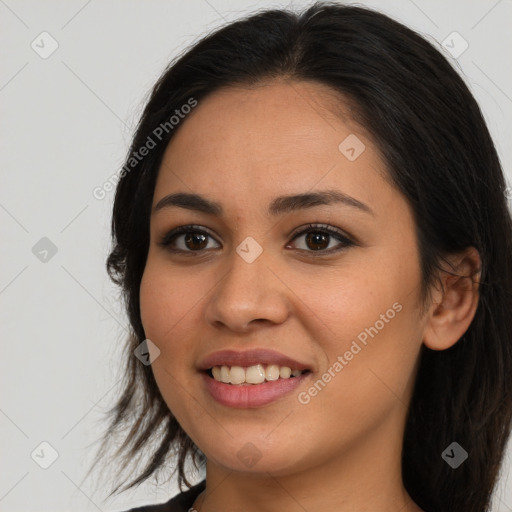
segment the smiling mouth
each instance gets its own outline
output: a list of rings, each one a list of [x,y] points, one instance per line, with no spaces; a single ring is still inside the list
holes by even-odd
[[[272,364],[265,365],[261,364],[257,364],[248,367],[223,365],[210,368],[206,372],[210,377],[217,381],[225,384],[238,385],[254,385],[280,380],[292,379],[306,373],[310,373],[310,370],[305,370],[293,369],[289,367]]]

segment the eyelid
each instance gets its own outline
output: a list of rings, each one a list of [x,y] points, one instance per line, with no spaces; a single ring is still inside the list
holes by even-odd
[[[351,242],[355,243],[355,238],[351,235],[343,231],[328,224],[315,222],[313,223],[309,223],[305,225],[299,227],[293,230],[289,236],[293,239],[302,234],[309,231],[313,231],[315,229],[319,231],[323,231],[327,232],[331,234],[337,235]]]

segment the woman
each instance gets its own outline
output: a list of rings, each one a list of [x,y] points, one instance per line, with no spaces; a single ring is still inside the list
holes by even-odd
[[[192,488],[164,504],[137,509],[149,511],[322,510],[436,511],[488,511],[511,428],[512,329],[512,226],[499,159],[477,103],[461,79],[438,50],[414,32],[382,14],[364,8],[321,3],[300,14],[277,10],[263,12],[228,25],[203,39],[172,64],[158,81],[141,119],[117,185],[112,224],[114,245],[107,264],[111,276],[123,289],[132,330],[126,349],[126,387],[114,410],[103,448],[110,446],[114,434],[128,431],[117,453],[127,463],[149,455],[149,462],[122,490],[133,487],[177,461],[179,483]],[[189,454],[207,478],[193,487],[184,472]]]

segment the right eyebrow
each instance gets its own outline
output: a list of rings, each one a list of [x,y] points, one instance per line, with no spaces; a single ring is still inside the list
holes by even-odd
[[[185,193],[175,193],[162,197],[154,207],[152,213],[155,213],[164,208],[173,207],[178,207],[186,209],[193,210],[212,215],[221,216],[223,212],[223,209],[220,203],[215,202],[197,194]]]

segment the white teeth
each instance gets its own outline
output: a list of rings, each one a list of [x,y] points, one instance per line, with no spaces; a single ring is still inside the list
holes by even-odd
[[[280,374],[280,370],[278,365],[270,365],[266,367],[265,377],[267,381],[273,381],[279,379]]]
[[[259,384],[268,381],[274,381],[280,379],[286,379],[298,376],[303,372],[300,370],[292,370],[288,367],[272,364],[265,367],[260,364],[248,367],[234,366],[230,367],[225,365],[221,366],[214,366],[211,370],[214,379],[224,383],[237,385],[245,383],[252,384]]]
[[[230,374],[229,367],[227,366],[222,366],[220,369],[220,381],[224,383],[229,383],[230,381]]]
[[[221,381],[221,370],[219,366],[216,366],[212,368],[212,372],[213,376],[217,381]]]
[[[291,369],[288,367],[281,367],[279,373],[281,378],[287,379],[290,378],[291,374]]]
[[[229,372],[229,382],[232,384],[240,384],[246,381],[246,374],[245,370],[241,367],[237,366],[232,366]]]
[[[259,384],[265,381],[265,371],[262,365],[258,364],[259,365],[251,366],[245,370],[245,382],[252,384]]]

